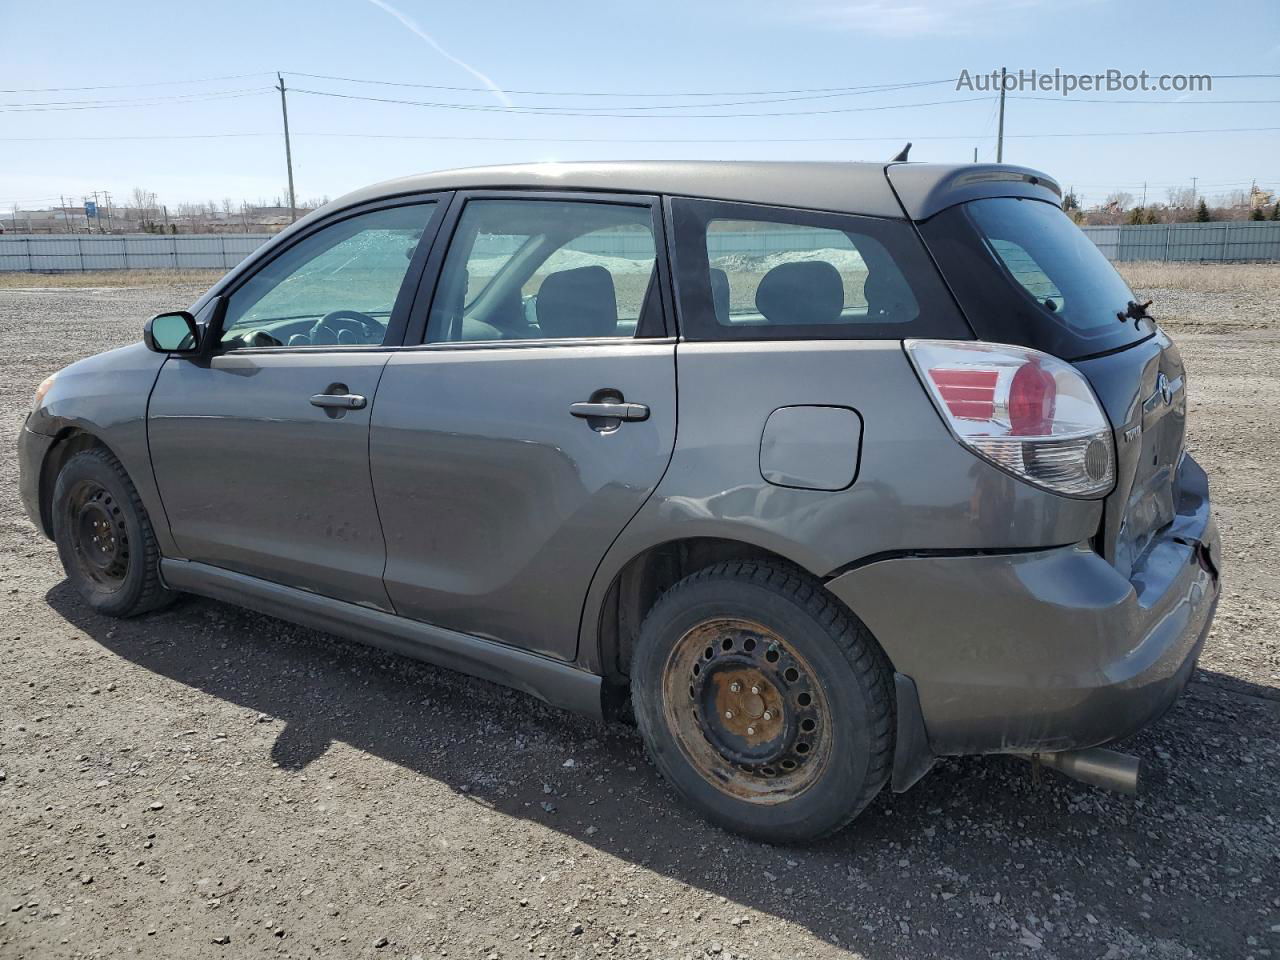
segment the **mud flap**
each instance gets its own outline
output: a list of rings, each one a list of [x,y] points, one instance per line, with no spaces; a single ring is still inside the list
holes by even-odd
[[[936,762],[936,757],[931,751],[914,681],[908,676],[894,672],[897,727],[891,786],[895,793],[905,792],[926,774]]]

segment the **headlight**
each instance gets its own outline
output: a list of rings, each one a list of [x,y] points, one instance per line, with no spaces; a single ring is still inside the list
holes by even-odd
[[[51,375],[41,382],[36,390],[32,410],[39,409],[47,393],[53,384],[57,375],[56,373]]]

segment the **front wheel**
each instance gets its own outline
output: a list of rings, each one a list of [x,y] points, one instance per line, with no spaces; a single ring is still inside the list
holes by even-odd
[[[638,725],[656,766],[692,806],[724,828],[770,842],[813,841],[843,828],[867,806],[888,779],[893,754],[893,716],[890,669],[870,633],[814,580],[784,565],[761,562],[727,562],[710,567],[681,580],[662,596],[643,622],[632,669],[632,693]]]
[[[116,617],[128,617],[164,606],[177,595],[164,587],[159,574],[159,553],[149,517],[124,467],[108,450],[92,447],[70,456],[58,475],[53,494],[53,534],[68,580],[87,604],[97,612]]]

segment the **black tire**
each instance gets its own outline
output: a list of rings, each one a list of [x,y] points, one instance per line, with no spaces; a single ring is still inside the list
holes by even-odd
[[[159,551],[149,517],[128,474],[118,460],[106,448],[94,447],[71,455],[58,474],[53,493],[52,510],[54,538],[69,581],[83,599],[94,611],[114,617],[130,617],[171,604],[178,594],[165,588],[159,576]]]
[[[872,801],[890,777],[894,742],[894,717],[891,667],[866,627],[830,596],[818,581],[785,564],[769,562],[724,562],[693,573],[667,590],[644,619],[632,665],[631,689],[637,723],[655,765],[690,805],[727,830],[770,842],[809,842],[844,828]],[[767,718],[769,730],[756,730]]]

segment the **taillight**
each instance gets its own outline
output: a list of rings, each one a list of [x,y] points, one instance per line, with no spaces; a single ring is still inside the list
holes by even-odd
[[[1017,346],[963,341],[907,340],[906,351],[953,435],[963,444],[998,467],[1047,490],[1069,496],[1095,498],[1110,492],[1115,480],[1114,441],[1109,421],[1083,375],[1069,364],[1041,352]]]

